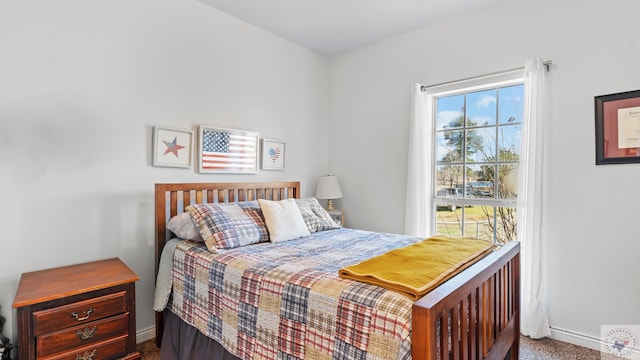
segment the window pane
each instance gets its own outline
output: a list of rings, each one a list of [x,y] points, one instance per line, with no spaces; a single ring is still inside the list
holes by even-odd
[[[450,96],[438,98],[436,100],[436,130],[441,130],[447,128],[458,128],[463,125],[464,103],[464,95],[456,95],[454,96]]]
[[[451,210],[451,204],[440,203],[437,207],[436,216],[436,233],[451,236],[464,236],[487,240],[494,242],[494,236],[495,208],[488,206],[472,206],[468,205],[463,208],[458,205],[452,205],[455,210]]]
[[[506,164],[504,165],[499,165],[498,167],[499,171],[498,196],[501,199],[517,199],[518,181],[518,164]]]
[[[471,198],[483,198],[490,197],[493,192],[491,188],[491,183],[487,181],[484,181],[483,170],[482,171],[483,165],[477,164],[467,164],[466,191],[466,197]]]
[[[513,123],[521,123],[523,114],[523,100],[524,84],[512,86],[499,89],[499,107],[498,116],[500,124]]]
[[[464,236],[476,238],[491,241],[493,241],[493,233],[487,225],[487,218],[481,206],[476,206],[472,207],[467,207],[463,210],[465,214],[463,224],[464,222]]]
[[[466,146],[466,159],[469,161],[473,161],[473,159],[483,158],[485,152],[484,147],[487,140],[485,137],[487,132],[486,127],[481,129],[468,129],[466,132],[465,142]]]
[[[444,131],[436,133],[436,159],[439,164],[446,163],[460,163],[463,161],[462,156],[462,151],[464,131],[460,130],[454,131]]]
[[[437,190],[444,188],[455,188],[462,185],[463,181],[463,165],[443,165],[436,168],[437,169],[435,189],[436,189],[436,196],[438,196]]]
[[[495,242],[501,244],[507,243],[512,240],[516,239],[517,227],[517,218],[516,209],[512,207],[504,207],[480,206],[478,213],[473,219],[477,221],[477,224],[472,222],[470,217],[465,223],[465,231],[468,227],[467,235],[471,235],[472,231],[477,231],[479,234],[478,238],[493,241],[495,235]],[[477,230],[470,227],[477,226]],[[466,226],[468,222],[469,226]]]
[[[462,225],[460,215],[462,209],[458,209],[451,211],[450,205],[444,204],[437,204],[436,209],[436,234],[446,235],[454,237],[458,237],[462,236]]]
[[[488,128],[481,128],[470,130],[468,131],[467,142],[468,159],[472,159],[476,162],[484,162],[495,161],[496,143],[496,127],[490,127]]]
[[[508,125],[499,127],[499,136],[498,143],[500,151],[498,161],[502,162],[515,161],[519,161],[521,152],[522,132],[522,125]]]
[[[494,232],[493,230],[495,226],[495,207],[491,206],[478,206],[478,214],[476,218],[478,223],[477,225],[479,234],[478,238],[494,242]]]
[[[497,90],[486,90],[484,91],[469,93],[467,96],[467,126],[471,127],[476,126],[488,126],[497,124],[496,123]]]
[[[517,218],[516,209],[512,207],[496,207],[496,215],[497,219],[496,224],[497,228],[495,232],[496,234],[496,243],[503,244],[517,239]]]
[[[495,198],[495,185],[494,187],[495,181],[496,165],[481,165],[482,175],[479,179],[483,185],[483,189],[485,190],[484,197],[489,198]]]

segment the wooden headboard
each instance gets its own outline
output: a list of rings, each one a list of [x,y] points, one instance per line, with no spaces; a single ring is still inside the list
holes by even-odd
[[[157,270],[162,250],[170,235],[166,227],[168,220],[192,204],[207,203],[216,203],[248,201],[260,199],[277,200],[288,198],[300,198],[300,182],[249,182],[245,183],[169,183],[155,185],[155,210],[156,228],[155,265]]]

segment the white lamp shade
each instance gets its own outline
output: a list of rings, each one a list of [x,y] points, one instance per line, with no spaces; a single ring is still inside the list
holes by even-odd
[[[319,179],[315,196],[318,199],[335,199],[342,198],[343,194],[338,180],[337,176],[330,176],[324,176]]]

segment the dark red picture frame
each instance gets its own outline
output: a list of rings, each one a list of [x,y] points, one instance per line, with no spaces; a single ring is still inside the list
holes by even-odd
[[[631,137],[631,136],[621,139],[619,132],[629,127],[620,128],[619,120],[624,120],[626,124],[630,121],[636,121],[636,118],[631,119],[629,114],[636,114],[635,108],[640,108],[640,90],[597,96],[594,97],[595,103],[596,147],[596,165],[635,163],[640,163],[640,138]],[[640,126],[640,112],[638,112],[638,125]],[[619,119],[619,114],[623,114],[624,119]],[[640,127],[636,135],[640,136]]]

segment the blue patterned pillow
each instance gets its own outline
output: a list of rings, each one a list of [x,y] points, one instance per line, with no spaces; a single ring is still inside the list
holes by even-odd
[[[341,226],[335,222],[323,207],[319,203],[316,198],[308,198],[306,199],[296,199],[296,202],[301,213],[304,221],[310,233],[321,231],[341,228]]]
[[[186,208],[204,241],[208,249],[214,253],[217,249],[227,249],[269,241],[267,229],[262,214],[260,207],[256,201],[248,201],[250,202],[227,203],[219,203],[197,204],[191,205]]]

